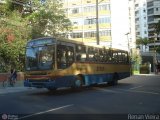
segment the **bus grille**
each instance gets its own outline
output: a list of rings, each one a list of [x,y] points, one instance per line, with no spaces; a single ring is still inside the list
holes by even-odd
[[[49,82],[49,80],[29,80],[29,82],[34,82],[38,83],[41,82],[41,83],[45,82]]]

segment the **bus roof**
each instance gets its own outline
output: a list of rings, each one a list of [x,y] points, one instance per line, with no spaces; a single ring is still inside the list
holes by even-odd
[[[73,40],[60,37],[42,37],[34,39],[33,39],[27,42],[29,42],[43,39],[48,39],[46,38],[50,39],[54,39],[62,42],[67,42],[76,44],[90,46],[91,47],[104,48],[109,49],[123,51],[127,51],[125,50],[114,48],[112,48],[100,45],[90,45],[89,43],[85,43],[78,41]]]

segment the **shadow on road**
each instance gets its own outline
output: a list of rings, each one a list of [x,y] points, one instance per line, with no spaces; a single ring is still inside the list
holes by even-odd
[[[30,95],[36,96],[34,95],[38,96],[36,95],[41,96],[59,96],[71,94],[78,94],[83,92],[87,92],[86,93],[90,91],[96,91],[95,87],[100,88],[104,88],[102,89],[106,88],[109,89],[120,88],[124,87],[122,88],[128,88],[133,87],[133,85],[129,83],[119,83],[118,85],[112,86],[104,84],[94,85],[85,87],[72,89],[73,88],[62,88],[52,91],[50,91],[46,89],[38,89],[40,90],[32,93],[27,94]]]

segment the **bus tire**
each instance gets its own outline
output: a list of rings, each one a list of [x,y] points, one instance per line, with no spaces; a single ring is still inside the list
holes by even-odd
[[[118,73],[114,73],[113,78],[113,85],[117,85],[118,83],[119,77]]]
[[[83,75],[77,75],[75,80],[74,83],[74,88],[82,88],[82,87],[84,83],[83,80],[84,82]]]
[[[113,86],[118,84],[119,77],[118,73],[114,73],[113,76],[112,81],[108,82],[108,86],[109,85]]]

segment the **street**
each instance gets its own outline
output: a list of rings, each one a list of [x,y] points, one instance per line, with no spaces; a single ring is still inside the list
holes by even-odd
[[[142,118],[147,119],[146,115],[151,116],[149,115],[154,114],[153,118],[160,120],[160,75],[135,75],[128,78],[119,81],[119,83],[117,86],[99,85],[90,87],[86,87],[82,89],[73,90],[69,88],[60,89],[54,92],[50,92],[46,89],[26,88],[22,87],[12,88],[5,88],[6,90],[0,88],[0,112],[3,119],[5,118],[5,115],[9,115],[10,119],[16,118],[24,120],[38,119],[43,120],[47,115],[47,119],[51,118],[60,119],[86,119],[90,120],[95,119],[95,120],[102,119],[124,119],[122,120],[129,119],[136,119],[134,115],[143,115]],[[5,91],[8,89],[12,89],[7,92]]]

